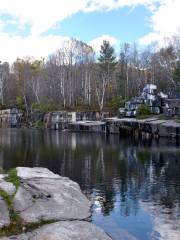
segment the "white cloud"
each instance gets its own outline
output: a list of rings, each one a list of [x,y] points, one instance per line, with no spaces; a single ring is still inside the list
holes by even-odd
[[[42,33],[46,31],[52,27],[56,22],[61,21],[71,15],[81,10],[85,7],[85,2],[87,1],[81,0],[75,0],[77,1],[71,0],[62,1],[56,0],[4,0],[0,0],[0,13],[7,14],[12,17],[16,19],[19,23],[23,25],[26,24],[30,24],[31,26],[31,32],[33,35],[37,35]]]
[[[60,47],[61,47],[64,41],[70,39],[67,37],[55,36],[51,35],[47,36],[29,36],[25,38],[18,36],[10,36],[6,33],[0,32],[0,37],[1,41],[0,48],[0,60],[3,61],[13,62],[17,57],[22,58],[29,56],[32,56],[38,59],[39,58],[43,57],[44,58],[55,51]]]
[[[179,22],[180,16],[179,17],[180,7],[180,0],[164,0],[162,4],[153,12],[150,23],[151,24],[152,32],[143,37],[139,40],[140,44],[149,44],[156,41],[160,43],[162,43],[164,38],[170,38],[174,36],[179,36],[180,38],[180,20]]]
[[[103,42],[103,40],[106,40],[110,42],[110,44],[114,46],[115,45],[118,43],[118,39],[117,39],[114,37],[107,35],[103,35],[101,36],[96,38],[90,41],[88,44],[93,47],[93,49],[97,52],[99,52],[101,46]]]
[[[54,52],[59,48],[63,46],[64,42],[70,39],[68,36],[66,37],[56,35],[40,36],[34,36],[32,35],[27,37],[15,36],[10,36],[9,34],[2,32],[0,32],[0,38],[1,42],[0,47],[0,60],[3,61],[7,61],[12,63],[12,62],[16,60],[16,58],[23,58],[28,56],[33,57],[37,59],[42,58],[40,57],[45,58],[49,56],[49,54],[53,53]],[[109,41],[111,45],[116,45],[118,41],[117,39],[111,36],[107,35],[102,35],[102,36],[92,40],[88,43],[96,50],[94,51],[99,51],[101,46],[103,42],[103,40],[107,40]]]
[[[86,7],[85,11],[89,11],[106,10],[111,10],[120,8],[125,7],[135,7],[140,5],[144,5],[146,6],[154,9],[156,5],[156,4],[164,0],[90,0],[88,4],[88,7]]]
[[[26,24],[31,24],[31,34],[35,35],[45,32],[57,23],[67,18],[68,17],[81,11],[83,12],[104,10],[106,11],[123,7],[127,6],[132,7],[139,5],[144,5],[149,6],[163,0],[64,0],[66,1],[58,0],[0,0],[0,14],[7,14],[17,20],[19,24],[23,25]]]
[[[4,20],[3,22],[0,18],[0,31],[2,31],[4,27]]]
[[[152,32],[139,39],[139,44],[144,45],[148,45],[152,43],[153,42],[160,42],[162,41],[164,37],[160,35],[161,34],[154,32]]]
[[[168,35],[172,35],[178,32],[180,22],[178,20],[179,16],[178,11],[180,8],[180,0],[64,0],[0,0],[0,17],[2,14],[10,16],[8,19],[0,20],[0,38],[1,42],[0,47],[0,59],[12,61],[17,57],[22,57],[28,55],[39,57],[43,56],[44,57],[56,50],[61,44],[66,37],[50,35],[48,36],[42,36],[42,33],[46,32],[58,23],[67,18],[79,12],[107,11],[124,7],[135,7],[141,5],[148,7],[150,11],[152,11],[151,25],[152,29],[152,33],[140,39],[140,42],[144,44],[153,40],[161,39],[164,34]],[[4,26],[9,23],[18,25],[19,32],[24,28],[30,25],[30,35],[24,38],[21,36],[16,36],[9,32],[3,32]],[[105,35],[90,41],[90,44],[98,51],[102,43],[103,39],[108,39],[113,46],[118,43],[117,39],[109,35]]]

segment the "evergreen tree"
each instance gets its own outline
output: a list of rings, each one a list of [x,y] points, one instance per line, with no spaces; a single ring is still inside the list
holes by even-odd
[[[176,86],[178,89],[179,91],[180,85],[180,61],[178,61],[173,73],[173,79],[176,85]]]
[[[100,110],[102,110],[104,105],[104,102],[105,98],[109,100],[110,99],[110,95],[112,79],[112,75],[116,67],[117,63],[115,54],[114,49],[110,44],[109,41],[104,40],[100,51],[100,57],[98,58],[99,68],[100,71],[98,72],[100,73],[99,78],[96,84],[96,93]]]
[[[115,52],[113,47],[110,45],[109,41],[105,40],[104,39],[102,46],[101,44],[100,57],[98,58],[100,69],[101,67],[102,73],[107,77],[105,78],[109,78],[110,76],[114,71],[118,62],[116,60]]]

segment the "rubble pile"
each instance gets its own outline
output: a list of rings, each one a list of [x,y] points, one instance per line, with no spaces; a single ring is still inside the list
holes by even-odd
[[[126,103],[124,108],[120,108],[118,113],[122,116],[127,117],[135,117],[137,114],[137,109],[143,104],[144,104],[150,108],[150,112],[153,114],[159,114],[161,113],[167,116],[172,116],[176,115],[180,116],[180,96],[171,94],[165,94],[162,92],[158,92],[157,90],[157,86],[153,84],[147,84],[140,95],[127,102]]]

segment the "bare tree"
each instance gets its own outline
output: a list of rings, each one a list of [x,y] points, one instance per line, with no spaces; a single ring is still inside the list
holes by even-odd
[[[10,74],[9,73],[9,64],[7,62],[3,63],[0,62],[0,93],[1,105],[4,105],[5,90],[8,88],[8,78]]]

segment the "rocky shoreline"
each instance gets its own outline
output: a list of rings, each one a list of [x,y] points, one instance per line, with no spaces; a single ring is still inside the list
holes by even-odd
[[[90,222],[92,204],[81,191],[79,185],[68,178],[57,175],[45,168],[33,168],[19,167],[15,170],[17,175],[15,181],[15,186],[8,175],[0,174],[0,240],[8,240],[12,239],[17,240],[76,240],[74,239],[83,240],[110,240],[111,238],[101,229]],[[17,233],[11,234],[11,231],[15,224],[19,225]]]

